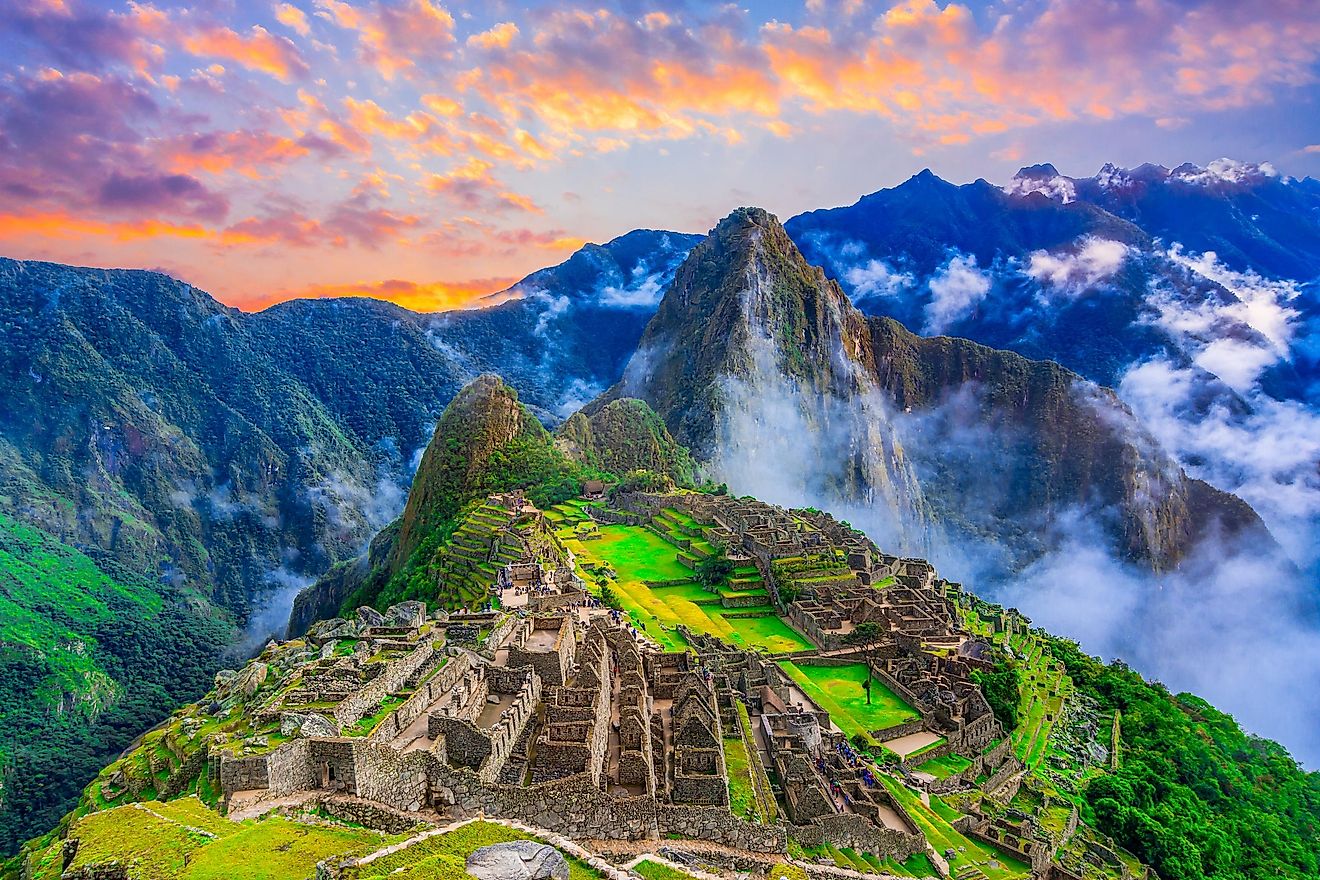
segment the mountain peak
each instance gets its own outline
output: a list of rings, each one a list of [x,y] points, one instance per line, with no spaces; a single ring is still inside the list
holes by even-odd
[[[1059,177],[1061,176],[1055,167],[1050,163],[1040,163],[1021,167],[1014,176],[1014,179],[1026,179],[1030,178],[1041,179],[1047,179]]]
[[[517,392],[495,374],[481,374],[464,386],[447,406],[421,459],[403,515],[393,557],[396,565],[407,560],[422,538],[436,523],[453,516],[465,501],[486,491],[488,465],[493,454],[517,439],[542,440],[548,448],[551,442],[548,433],[538,420],[520,403]]]

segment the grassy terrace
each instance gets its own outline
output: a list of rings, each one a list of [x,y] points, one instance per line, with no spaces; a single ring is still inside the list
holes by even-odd
[[[867,676],[864,664],[857,663],[840,666],[801,666],[784,660],[780,666],[812,700],[828,712],[836,725],[849,737],[913,720],[919,717],[917,711],[877,679],[872,679],[870,705],[862,686]]]
[[[929,805],[916,793],[894,778],[881,774],[880,779],[897,801],[902,805],[937,852],[943,855],[947,849],[954,849],[958,855],[948,861],[954,875],[962,868],[972,864],[991,880],[1014,880],[1030,876],[1030,866],[1005,852],[967,837],[956,830],[950,821],[957,813],[934,797]]]
[[[931,775],[938,779],[944,779],[961,772],[972,766],[972,761],[960,755],[950,753],[942,757],[928,760],[917,765],[914,769]]]
[[[412,846],[358,867],[349,869],[343,876],[348,880],[388,876],[394,880],[448,880],[468,877],[464,867],[467,856],[476,849],[493,844],[525,839],[536,839],[531,835],[494,823],[479,821],[470,823],[445,834],[429,838]],[[600,874],[583,862],[572,856],[564,854],[570,868],[570,880],[598,880]]]
[[[73,830],[80,843],[71,869],[117,860],[130,863],[133,880],[218,880],[240,876],[254,880],[303,880],[313,875],[317,861],[333,856],[367,853],[397,839],[364,829],[322,824],[304,824],[273,815],[258,821],[233,822],[218,815],[191,797],[166,803],[151,802],[141,807],[130,805],[91,814],[80,820]],[[60,844],[56,842],[42,858],[34,880],[56,880],[61,874]]]
[[[585,541],[565,536],[564,540],[582,564],[608,564],[618,575],[612,586],[635,625],[668,650],[682,650],[687,644],[673,628],[680,623],[694,630],[712,634],[736,646],[762,649],[771,653],[806,650],[813,646],[804,637],[776,615],[769,605],[728,611],[715,604],[696,604],[700,602],[714,602],[718,597],[690,581],[692,572],[677,561],[675,548],[649,529],[623,525],[604,525],[599,530],[600,537]],[[686,583],[668,587],[648,587],[646,581],[663,581],[681,579]],[[758,617],[728,617],[747,613],[761,613]],[[597,583],[612,583],[596,578]]]
[[[756,795],[751,773],[748,754],[741,738],[725,738],[723,742],[730,797],[730,813],[745,820],[757,821],[758,813]]]

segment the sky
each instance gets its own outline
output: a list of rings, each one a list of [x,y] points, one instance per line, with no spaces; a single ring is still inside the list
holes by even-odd
[[[1313,0],[1007,0],[985,4],[811,0],[736,4],[607,0],[584,4],[414,0],[204,0],[184,5],[73,0],[4,0],[0,5],[0,255],[86,265],[161,269],[247,311],[302,296],[371,295],[426,312],[460,307],[576,250],[643,226],[703,233],[734,207],[756,203],[782,216],[845,203],[929,168],[947,179],[1007,181],[1020,165],[1051,161],[1064,174],[1087,177],[1104,164],[1208,162],[1222,156],[1273,164],[1282,174],[1320,176],[1320,9]]]

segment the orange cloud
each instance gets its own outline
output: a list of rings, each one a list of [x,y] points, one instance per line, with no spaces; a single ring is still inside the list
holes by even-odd
[[[182,40],[183,47],[192,55],[225,58],[247,68],[264,72],[286,82],[308,72],[308,67],[292,42],[286,38],[275,36],[259,25],[254,25],[245,36],[225,27],[213,26],[204,27],[185,35]]]
[[[306,37],[310,32],[310,26],[306,14],[299,8],[289,3],[285,2],[277,5],[275,14],[277,20],[300,35]]]
[[[361,59],[373,67],[384,79],[391,80],[398,74],[411,75],[416,71],[418,61],[435,61],[447,58],[456,42],[453,17],[444,7],[430,0],[406,0],[399,4],[378,2],[363,6],[356,6],[341,0],[316,0],[316,4],[324,16],[339,26],[357,32]]]

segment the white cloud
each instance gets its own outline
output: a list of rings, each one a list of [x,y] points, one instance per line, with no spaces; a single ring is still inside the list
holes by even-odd
[[[1193,167],[1176,169],[1171,175],[1172,178],[1189,184],[1206,185],[1217,183],[1242,183],[1258,178],[1276,178],[1280,176],[1278,171],[1268,162],[1258,164],[1244,162],[1228,158],[1221,158],[1211,162],[1204,168]]]
[[[1081,247],[1073,251],[1063,251],[1053,254],[1041,249],[1031,253],[1025,274],[1039,282],[1076,295],[1115,274],[1121,267],[1128,253],[1128,247],[1120,242],[1086,235],[1081,241]]]
[[[948,326],[971,312],[990,290],[991,280],[988,274],[978,269],[976,257],[972,255],[955,255],[927,281],[933,298],[926,308],[926,332],[930,334],[941,334]]]
[[[855,265],[843,271],[842,276],[851,289],[855,300],[871,296],[894,296],[912,287],[916,280],[911,273],[898,271],[884,261],[873,259],[863,264]]]

